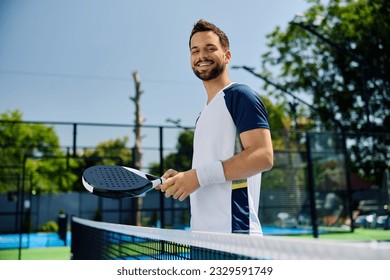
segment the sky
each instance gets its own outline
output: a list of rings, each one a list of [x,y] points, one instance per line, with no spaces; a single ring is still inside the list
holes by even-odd
[[[23,113],[23,120],[119,123],[134,123],[134,105],[128,98],[136,93],[131,72],[138,71],[143,91],[141,98],[141,112],[147,124],[166,125],[166,118],[181,119],[183,125],[192,126],[205,100],[206,96],[202,83],[192,73],[189,60],[188,38],[193,25],[198,19],[203,18],[214,23],[226,32],[231,42],[232,59],[230,65],[244,65],[258,68],[261,62],[261,54],[266,51],[266,35],[279,26],[285,29],[294,16],[309,7],[305,0],[244,0],[240,1],[226,0],[202,0],[194,1],[172,0],[141,0],[2,0],[0,6],[0,112],[18,109]],[[230,76],[233,81],[245,83],[261,93],[262,81],[245,71],[230,69]]]
[[[175,0],[144,0],[140,1],[126,0],[0,0],[0,113],[19,109],[25,121],[82,122],[127,124],[134,124],[134,104],[129,98],[135,94],[135,87],[132,75],[134,71],[138,72],[143,92],[141,96],[141,113],[147,125],[168,125],[167,119],[180,119],[183,126],[193,126],[206,99],[206,93],[200,80],[195,77],[190,66],[188,40],[193,24],[202,18],[219,26],[229,37],[232,55],[230,66],[241,65],[259,68],[262,54],[267,51],[266,36],[278,26],[285,29],[296,14],[304,12],[310,5],[304,0],[199,0],[195,1]],[[263,81],[242,69],[229,69],[231,81],[248,84],[258,92],[262,92]]]

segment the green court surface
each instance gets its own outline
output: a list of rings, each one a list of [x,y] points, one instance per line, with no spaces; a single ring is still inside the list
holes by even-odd
[[[70,247],[50,247],[40,248],[22,249],[21,254],[21,260],[70,260],[71,255],[70,251]],[[19,260],[19,249],[6,249],[4,250],[0,250],[0,260]]]
[[[368,229],[358,228],[351,232],[344,232],[332,233],[328,232],[328,233],[319,235],[319,239],[324,240],[329,240],[350,241],[364,241],[368,242],[373,241],[385,241],[390,242],[390,230],[372,229]],[[313,236],[311,235],[304,234],[300,235],[289,235],[293,238],[308,238]]]

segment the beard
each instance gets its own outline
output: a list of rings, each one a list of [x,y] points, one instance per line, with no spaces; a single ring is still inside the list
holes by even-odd
[[[207,71],[201,71],[203,72],[197,71],[195,67],[192,67],[192,69],[194,73],[200,80],[205,81],[209,81],[214,79],[221,75],[225,68],[225,64],[221,63],[216,63],[216,65],[211,69]]]

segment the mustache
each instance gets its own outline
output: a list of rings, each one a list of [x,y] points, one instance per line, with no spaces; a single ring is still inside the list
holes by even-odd
[[[214,62],[214,60],[206,58],[202,58],[198,59],[195,63],[195,65],[196,65],[202,62]]]

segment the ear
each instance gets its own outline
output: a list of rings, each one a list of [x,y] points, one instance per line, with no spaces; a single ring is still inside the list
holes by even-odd
[[[227,50],[225,53],[225,63],[228,64],[230,62],[231,58],[231,54],[230,50]]]

